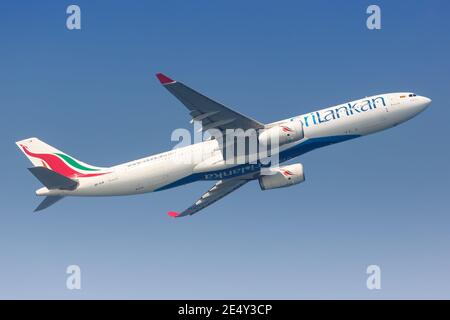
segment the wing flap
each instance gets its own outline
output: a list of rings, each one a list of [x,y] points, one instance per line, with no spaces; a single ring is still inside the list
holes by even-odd
[[[162,85],[182,103],[183,103],[190,112],[193,121],[202,121],[204,131],[214,128],[224,131],[227,129],[234,129],[239,128],[244,130],[253,129],[260,129],[265,128],[263,124],[255,120],[241,114],[227,107],[220,103],[215,101],[192,89],[180,82],[171,79],[165,75],[158,73],[157,76]]]
[[[239,179],[235,178],[237,179],[221,180],[219,181],[211,188],[204,194],[191,206],[182,212],[180,213],[172,211],[168,212],[168,215],[172,217],[181,217],[194,214],[217,201],[221,199],[235,190],[239,188],[252,179]]]

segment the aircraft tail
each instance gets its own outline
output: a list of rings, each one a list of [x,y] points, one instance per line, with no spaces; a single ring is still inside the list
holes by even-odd
[[[29,171],[47,188],[38,189],[36,193],[38,195],[43,195],[47,194],[53,190],[72,190],[76,189],[78,185],[78,181],[71,179],[60,174],[45,167],[39,166],[30,168],[29,167]],[[49,195],[44,199],[34,211],[39,211],[44,209],[52,205],[64,197],[63,195]]]
[[[17,145],[32,163],[36,167],[44,167],[61,175],[68,178],[91,177],[106,174],[104,172],[107,168],[92,166],[78,160],[55,148],[36,138],[30,138],[16,142]]]
[[[35,212],[45,209],[54,204],[63,198],[63,196],[47,196],[38,206],[34,211]]]
[[[28,170],[49,190],[57,189],[64,190],[74,190],[78,185],[77,181],[64,176],[60,174],[45,167],[33,167]]]

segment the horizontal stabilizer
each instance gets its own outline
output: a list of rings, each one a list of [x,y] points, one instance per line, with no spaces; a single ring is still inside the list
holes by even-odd
[[[46,187],[50,190],[54,189],[73,190],[77,187],[78,183],[77,181],[73,180],[62,175],[54,171],[48,169],[44,167],[33,167],[27,169]]]
[[[35,212],[45,209],[54,204],[63,198],[63,196],[47,196],[39,205],[34,211]]]

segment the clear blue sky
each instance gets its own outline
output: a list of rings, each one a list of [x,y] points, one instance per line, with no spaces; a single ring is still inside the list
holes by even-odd
[[[0,139],[3,182],[0,186],[0,298],[366,298],[450,298],[450,272],[449,152],[448,131],[450,82],[449,1],[218,1],[75,1],[82,9],[82,31],[68,31],[65,26],[66,8],[72,1],[21,1],[0,3]],[[168,210],[183,210],[212,185],[206,181],[159,193],[117,198],[68,198],[40,214],[31,213],[40,200],[33,193],[40,185],[26,169],[30,163],[13,144],[17,140],[35,136],[90,164],[108,166],[172,148],[171,130],[190,126],[187,110],[160,86],[153,74],[161,71],[262,122],[269,122],[376,93],[408,90],[434,99],[431,107],[418,117],[391,130],[311,152],[296,160],[305,164],[307,182],[290,188],[261,192],[257,183],[251,183],[195,216],[174,220],[165,215]],[[75,292],[65,289],[66,267],[74,263],[82,268],[82,291]],[[370,32],[366,27],[366,7],[374,2],[382,8],[382,30]],[[382,290],[374,292],[366,289],[366,266],[377,263],[382,269]]]

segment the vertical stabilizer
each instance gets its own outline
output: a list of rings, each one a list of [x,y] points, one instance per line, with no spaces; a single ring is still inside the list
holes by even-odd
[[[91,177],[102,175],[108,173],[108,168],[96,167],[80,161],[36,138],[30,138],[16,142],[17,145],[32,163],[36,167],[44,167],[68,178]]]

